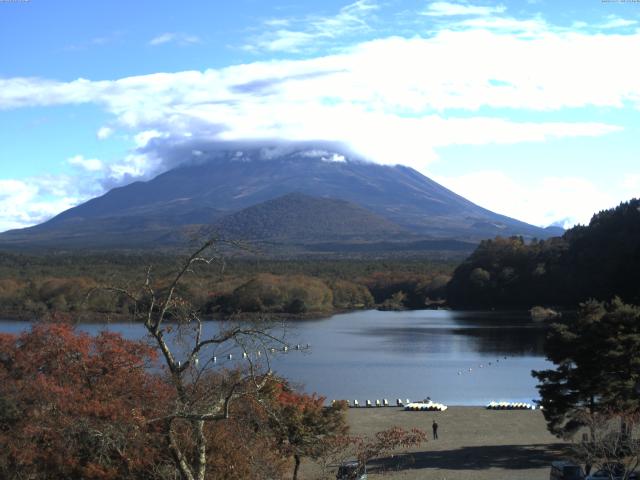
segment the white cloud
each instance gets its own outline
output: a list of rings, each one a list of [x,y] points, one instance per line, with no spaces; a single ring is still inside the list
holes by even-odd
[[[298,52],[308,47],[317,48],[319,43],[333,40],[359,32],[370,30],[366,20],[379,6],[371,0],[359,0],[342,8],[333,16],[310,16],[299,19],[269,19],[263,24],[269,30],[251,40],[251,42],[242,48],[249,51],[267,51]]]
[[[99,129],[98,130],[96,134],[97,138],[101,140],[103,140],[109,138],[113,133],[113,129],[109,127],[104,126]]]
[[[108,174],[105,181],[107,187],[111,184],[116,185],[120,184],[127,178],[131,180],[145,176],[149,172],[157,171],[158,162],[148,155],[140,154],[129,154],[120,162],[108,165]]]
[[[202,42],[198,36],[175,32],[167,32],[154,37],[147,43],[151,46],[157,46],[169,43],[175,43],[182,46],[187,45],[196,44]]]
[[[623,56],[610,52],[640,50],[640,34],[618,35],[594,35],[586,33],[556,33],[547,31],[531,40],[474,27],[463,31],[443,31],[432,37],[407,39],[394,37],[362,43],[343,54],[296,61],[259,62],[212,70],[145,75],[112,81],[92,81],[80,79],[68,83],[34,78],[0,78],[0,108],[6,109],[24,106],[95,102],[102,104],[127,126],[136,128],[146,123],[188,120],[191,106],[247,113],[253,108],[271,107],[277,113],[280,106],[317,105],[349,105],[364,106],[370,111],[418,115],[423,112],[453,109],[476,110],[482,107],[539,110],[558,110],[563,108],[596,106],[619,107],[628,102],[640,107],[640,84],[635,65]]]
[[[66,191],[59,190],[65,178],[58,179],[44,178],[40,177],[24,180],[8,179],[0,180],[0,231],[18,228],[24,228],[45,221],[54,215],[75,205],[79,202],[78,198],[65,195]]]
[[[437,1],[429,4],[426,10],[420,14],[430,16],[485,16],[502,13],[506,11],[506,7],[503,5],[489,6],[481,6],[462,3],[456,3],[444,1]]]
[[[165,138],[169,135],[156,130],[146,130],[139,133],[134,136],[134,141],[137,147],[141,148],[146,146],[152,139],[157,138]]]
[[[521,179],[515,179],[502,172],[493,170],[475,172],[455,177],[435,177],[436,180],[448,188],[483,207],[504,215],[544,227],[559,221],[567,228],[579,223],[588,224],[593,214],[598,211],[616,206],[619,202],[629,200],[624,194],[614,197],[603,191],[590,181],[580,177],[558,177],[550,176],[534,182]]]
[[[608,15],[599,23],[590,23],[580,20],[573,21],[571,26],[575,30],[595,30],[593,31],[602,30],[625,29],[632,26],[638,25],[638,21],[629,19],[622,18],[612,14],[613,15]]]
[[[282,18],[272,18],[274,19],[269,19],[263,22],[265,26],[272,27],[286,27],[290,25],[291,24],[291,20],[290,19]]]
[[[406,38],[393,37],[363,43],[342,54],[295,61],[258,62],[213,70],[144,75],[111,81],[76,80],[69,82],[22,78],[0,79],[0,108],[16,108],[21,106],[92,102],[103,105],[123,128],[133,131],[138,147],[146,146],[150,138],[182,138],[187,135],[211,141],[265,139],[341,141],[360,153],[382,163],[404,163],[422,169],[436,157],[436,148],[451,145],[511,144],[521,142],[539,142],[557,138],[604,135],[619,130],[619,126],[592,121],[562,122],[518,122],[510,120],[508,111],[503,118],[474,117],[473,112],[481,108],[553,111],[574,107],[640,105],[640,83],[633,63],[611,51],[640,51],[640,35],[593,35],[586,33],[548,33],[529,39],[474,28],[461,31],[443,31],[430,38]],[[446,113],[453,108],[472,112],[464,118]],[[138,173],[128,165],[123,170]]]
[[[609,15],[604,23],[598,25],[599,28],[605,29],[609,29],[622,28],[639,24],[636,20],[623,19],[614,15]]]
[[[69,163],[80,167],[76,175],[46,175],[21,179],[0,179],[0,232],[11,229],[24,228],[43,222],[61,212],[99,195],[112,186],[120,185],[124,179],[138,178],[157,167],[153,158],[142,154],[126,156],[122,161],[109,165],[101,165],[101,176],[96,175],[97,159],[85,159],[81,154],[71,158]]]
[[[102,161],[98,159],[92,158],[85,158],[81,155],[76,155],[66,160],[69,164],[83,169],[89,172],[97,172],[102,170],[104,166]]]
[[[383,163],[402,163],[422,170],[438,157],[438,148],[453,145],[513,144],[576,137],[593,137],[617,132],[621,127],[585,115],[579,121],[552,121],[554,113],[571,108],[607,107],[613,109],[640,108],[640,81],[636,65],[618,52],[640,51],[640,32],[621,34],[611,31],[569,31],[553,27],[540,18],[489,17],[478,14],[473,18],[465,18],[427,37],[390,37],[360,43],[340,53],[301,60],[274,60],[199,71],[152,74],[100,81],[81,79],[65,82],[36,78],[0,78],[0,109],[55,105],[96,103],[114,117],[96,133],[99,138],[108,138],[114,128],[128,132],[137,147],[121,161],[107,165],[94,158],[75,157],[69,161],[93,178],[92,193],[140,177],[146,178],[171,164],[159,154],[161,144],[189,140],[198,151],[197,143],[231,140],[314,140],[343,142],[368,158]],[[294,30],[293,23],[274,22],[274,31],[300,32],[313,37],[334,38],[345,24],[350,31],[368,30],[367,21],[376,4],[359,0],[332,17],[317,18],[308,30]],[[529,218],[520,207],[513,215],[541,224],[558,220],[550,203]],[[62,184],[56,196],[65,205],[89,195]],[[587,185],[563,180],[562,189],[601,198]],[[287,37],[284,33],[278,40],[292,43],[280,46],[285,49],[298,48],[308,37]],[[544,121],[515,121],[513,111],[521,118],[531,111],[544,112]],[[594,211],[590,202],[581,210],[571,207],[576,219]],[[54,187],[41,181],[33,198]],[[486,207],[511,214],[479,197]],[[542,192],[541,187],[528,187],[531,192]],[[25,199],[30,189],[15,197]],[[103,176],[96,185],[96,172]]]
[[[251,51],[259,49],[274,52],[280,51],[293,52],[299,52],[301,48],[305,47],[313,42],[317,38],[316,35],[307,32],[295,31],[283,29],[269,33],[256,40],[255,44],[246,45],[243,49]]]
[[[470,18],[456,23],[454,27],[469,29],[481,29],[501,33],[507,33],[519,37],[524,37],[528,39],[532,37],[549,33],[549,26],[546,21],[540,17],[536,17],[527,19],[518,19],[511,17],[480,17],[476,18]]]
[[[624,176],[623,181],[622,179],[621,185],[623,189],[629,192],[629,196],[634,196],[632,197],[640,198],[640,173],[632,173]]]

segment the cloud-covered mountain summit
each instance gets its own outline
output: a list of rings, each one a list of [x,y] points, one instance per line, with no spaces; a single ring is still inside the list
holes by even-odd
[[[113,189],[106,194],[64,212],[37,226],[0,235],[0,242],[5,244],[89,248],[159,246],[179,241],[176,232],[191,232],[214,226],[235,236],[256,239],[261,231],[273,233],[273,225],[279,225],[283,233],[277,237],[280,243],[302,239],[313,244],[313,239],[298,229],[306,230],[304,218],[321,218],[330,226],[320,240],[343,240],[355,231],[359,241],[429,238],[474,241],[499,235],[549,236],[543,229],[494,213],[476,205],[408,167],[373,164],[343,151],[306,146],[297,150],[254,147],[242,150],[220,150],[200,153],[201,161],[186,163],[145,182],[139,182]],[[355,220],[340,223],[340,215],[361,220],[353,230]],[[255,229],[257,220],[264,225]]]

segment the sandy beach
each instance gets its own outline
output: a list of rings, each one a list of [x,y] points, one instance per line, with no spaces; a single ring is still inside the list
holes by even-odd
[[[415,449],[408,455],[373,463],[369,468],[369,478],[388,478],[408,480],[460,480],[464,479],[493,480],[545,480],[549,478],[550,463],[554,460],[563,458],[565,443],[547,432],[541,411],[518,410],[502,411],[487,410],[481,407],[451,407],[444,412],[412,412],[392,407],[374,408],[349,409],[348,420],[353,435],[370,435],[376,432],[396,425],[406,429],[417,427],[425,430],[429,436],[428,442]],[[302,478],[309,479],[318,478],[319,473],[313,465],[305,464]],[[431,440],[431,426],[434,418],[439,425],[439,439]]]

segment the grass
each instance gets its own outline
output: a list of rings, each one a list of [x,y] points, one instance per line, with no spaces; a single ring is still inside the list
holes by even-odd
[[[429,432],[429,441],[408,454],[400,454],[373,462],[369,466],[369,479],[384,478],[411,480],[545,480],[549,478],[550,465],[553,460],[563,459],[567,444],[547,432],[542,412],[522,410],[501,411],[487,410],[481,407],[450,407],[446,412],[410,412],[397,408],[374,408],[349,409],[348,420],[353,435],[369,435],[395,425],[408,429],[416,427]],[[317,470],[313,464],[305,464],[302,479],[320,478]],[[431,440],[431,424],[434,419],[439,423],[438,440]]]

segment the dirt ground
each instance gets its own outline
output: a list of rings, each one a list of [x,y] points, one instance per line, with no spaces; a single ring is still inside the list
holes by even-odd
[[[353,435],[369,435],[395,425],[408,429],[416,427],[425,430],[429,436],[428,442],[419,447],[408,456],[402,455],[369,465],[369,479],[384,478],[410,480],[419,479],[430,480],[545,480],[549,478],[550,465],[553,460],[562,459],[566,444],[547,432],[542,412],[523,410],[500,411],[488,410],[481,407],[450,407],[446,412],[412,412],[392,407],[349,409],[348,420]],[[307,479],[320,478],[318,468],[308,463],[303,465],[302,478]],[[434,419],[439,423],[438,440],[432,440],[431,424]]]

